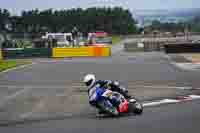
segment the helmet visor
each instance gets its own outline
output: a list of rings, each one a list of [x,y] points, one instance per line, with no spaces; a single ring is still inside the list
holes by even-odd
[[[93,80],[92,79],[87,82],[85,82],[86,86],[90,86],[91,85]]]

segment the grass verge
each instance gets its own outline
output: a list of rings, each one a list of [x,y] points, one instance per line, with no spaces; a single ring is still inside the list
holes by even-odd
[[[5,70],[13,68],[21,65],[30,64],[31,62],[30,61],[26,61],[12,60],[1,60],[0,63],[0,72],[5,71]]]
[[[126,51],[124,52],[144,52],[144,49],[142,48],[129,48],[124,50]]]
[[[121,41],[121,37],[116,35],[114,36],[112,36],[112,44],[115,45],[113,44],[117,44]]]

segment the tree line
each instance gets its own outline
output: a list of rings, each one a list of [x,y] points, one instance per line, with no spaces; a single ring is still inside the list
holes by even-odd
[[[0,30],[6,30],[13,33],[31,33],[52,32],[71,32],[73,27],[77,27],[80,32],[85,33],[96,31],[103,31],[107,32],[111,34],[128,34],[137,32],[136,26],[136,22],[133,18],[129,10],[126,10],[120,7],[108,8],[99,8],[93,7],[95,8],[81,9],[81,8],[65,10],[55,10],[51,9],[40,11],[38,9],[27,11],[22,11],[21,16],[12,16],[8,10],[4,9],[0,9]]]
[[[148,26],[151,31],[157,30],[161,32],[170,32],[174,33],[179,32],[184,32],[185,26],[186,24],[182,22],[177,23],[169,22],[162,23],[159,21],[155,20],[155,22],[154,20],[150,26]]]
[[[189,24],[189,29],[190,27],[191,31],[196,32],[200,32],[200,16],[196,16],[195,18],[191,20]]]

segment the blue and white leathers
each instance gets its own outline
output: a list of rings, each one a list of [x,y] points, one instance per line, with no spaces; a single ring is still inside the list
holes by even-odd
[[[90,89],[88,93],[89,97],[89,103],[94,106],[95,106],[99,103],[97,102],[102,102],[100,101],[105,100],[105,98],[108,98],[108,95],[111,91],[112,93],[112,91],[105,89],[101,88],[98,86],[94,86],[94,87]]]

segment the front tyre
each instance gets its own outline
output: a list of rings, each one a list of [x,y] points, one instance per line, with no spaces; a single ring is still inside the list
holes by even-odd
[[[137,115],[141,115],[143,112],[143,105],[140,103],[136,101],[134,102],[129,102],[129,112],[131,112]]]
[[[135,108],[134,113],[138,115],[141,115],[143,112],[143,105],[141,103],[137,102],[134,104]]]

